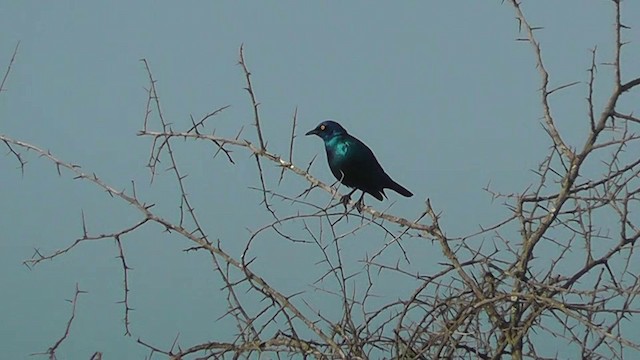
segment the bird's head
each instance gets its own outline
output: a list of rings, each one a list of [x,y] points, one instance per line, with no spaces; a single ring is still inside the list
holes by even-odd
[[[347,132],[338,122],[327,120],[322,122],[314,129],[306,133],[306,135],[316,135],[326,141],[331,139],[336,136],[341,135],[347,134]]]

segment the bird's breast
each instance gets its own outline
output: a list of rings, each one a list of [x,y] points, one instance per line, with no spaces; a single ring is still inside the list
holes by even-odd
[[[336,142],[329,142],[326,144],[326,148],[329,162],[337,165],[337,164],[341,163],[345,160],[349,153],[349,143],[334,141]]]
[[[336,147],[335,148],[335,155],[338,157],[345,157],[349,152],[349,147],[348,143],[338,143]]]

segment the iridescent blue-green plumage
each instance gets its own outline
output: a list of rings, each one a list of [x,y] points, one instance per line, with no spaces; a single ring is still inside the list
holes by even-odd
[[[359,140],[351,135],[337,122],[328,120],[321,123],[314,129],[310,131],[305,135],[316,135],[323,139],[327,155],[329,166],[334,176],[346,186],[362,191],[370,194],[380,201],[386,196],[384,189],[391,189],[406,197],[413,196],[411,192],[394,181],[385,172],[369,147]],[[361,196],[359,203],[363,200]]]

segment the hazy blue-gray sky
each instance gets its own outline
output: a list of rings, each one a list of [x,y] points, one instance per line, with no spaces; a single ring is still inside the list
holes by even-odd
[[[242,43],[261,106],[263,125],[272,152],[287,154],[292,112],[298,107],[299,125],[294,162],[304,167],[315,154],[321,155],[311,173],[331,184],[320,140],[299,136],[324,119],[333,118],[372,147],[386,170],[416,195],[408,200],[394,194],[383,204],[369,198],[368,203],[382,209],[394,202],[390,212],[409,218],[418,217],[428,196],[443,213],[443,224],[453,237],[500,219],[507,211],[481,190],[489,182],[504,193],[520,191],[533,181],[531,171],[547,152],[549,142],[540,126],[539,79],[529,45],[514,40],[520,35],[512,8],[496,1],[350,2],[280,2],[56,1],[47,2],[5,1],[0,4],[0,63],[3,72],[18,41],[21,45],[4,93],[0,94],[0,133],[35,144],[98,175],[117,188],[128,188],[135,179],[141,197],[158,204],[161,213],[175,217],[179,198],[172,174],[163,172],[151,188],[146,167],[151,141],[135,136],[143,121],[148,80],[140,59],[147,58],[155,76],[165,115],[178,129],[188,126],[190,113],[197,117],[224,105],[232,106],[214,121],[218,134],[232,136],[244,125],[246,137],[254,138],[250,105],[237,57]],[[82,296],[70,339],[60,349],[61,358],[87,358],[98,349],[109,359],[142,357],[148,352],[134,341],[139,336],[157,345],[167,345],[179,332],[181,344],[190,345],[227,333],[228,324],[214,322],[226,309],[207,256],[179,251],[192,245],[153,226],[124,241],[128,261],[133,270],[130,278],[133,338],[123,337],[122,272],[113,240],[85,244],[62,257],[29,270],[21,263],[37,249],[46,252],[65,247],[82,234],[81,210],[92,233],[112,232],[138,220],[139,215],[92,185],[57,176],[54,166],[28,153],[24,177],[13,156],[0,156],[0,348],[7,359],[27,358],[30,353],[46,350],[63,333],[75,284],[89,293]],[[270,221],[259,203],[261,194],[248,188],[258,185],[255,166],[247,154],[235,153],[237,166],[228,165],[222,157],[211,160],[212,148],[189,142],[177,147],[195,204],[211,236],[236,256],[243,247],[250,231]],[[586,80],[591,48],[598,45],[600,62],[610,61],[614,11],[608,1],[523,1],[525,14],[534,25],[545,27],[539,34],[552,85]],[[304,289],[314,278],[317,255],[274,236],[265,238],[253,249],[265,277],[280,288],[292,292]],[[585,134],[586,86],[584,82],[552,99],[567,141],[577,144]],[[354,237],[345,246],[356,270],[357,260],[379,249],[385,241]],[[634,41],[640,38],[638,1],[624,1],[622,9],[632,28],[625,36]],[[635,41],[627,47],[625,74],[640,74],[640,46]],[[422,245],[425,272],[435,268],[442,255]],[[602,67],[603,82],[595,100],[601,104],[609,89],[607,69]],[[285,182],[298,192],[308,184],[290,175]],[[321,203],[329,198],[318,191],[313,198]]]

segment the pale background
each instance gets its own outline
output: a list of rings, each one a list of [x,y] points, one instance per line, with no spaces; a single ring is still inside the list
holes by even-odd
[[[0,6],[0,63],[3,73],[18,40],[21,45],[5,91],[0,96],[0,132],[45,148],[67,161],[79,164],[118,188],[128,188],[135,179],[141,196],[163,205],[161,213],[176,215],[177,198],[174,179],[165,172],[151,188],[146,163],[151,142],[135,135],[142,125],[148,81],[140,58],[147,58],[155,75],[165,114],[177,127],[187,127],[189,113],[197,117],[229,103],[232,107],[214,122],[220,134],[232,136],[244,125],[246,137],[255,138],[249,103],[238,58],[238,48],[243,42],[261,107],[264,130],[272,152],[287,154],[292,112],[298,106],[299,128],[294,161],[303,168],[315,154],[321,155],[311,172],[328,183],[334,181],[325,163],[320,139],[300,136],[325,118],[333,118],[372,147],[388,172],[416,195],[408,200],[394,194],[383,204],[368,197],[368,204],[383,209],[395,201],[390,212],[413,219],[420,214],[427,196],[443,214],[443,228],[458,236],[500,219],[507,211],[481,189],[488,184],[505,193],[521,191],[535,180],[531,172],[551,146],[540,125],[539,80],[530,46],[517,40],[518,26],[511,7],[498,1],[352,2],[170,2],[166,1],[54,2],[3,1]],[[60,358],[87,358],[95,351],[103,351],[107,359],[142,358],[149,352],[134,341],[139,336],[156,345],[168,346],[177,334],[185,345],[223,337],[230,325],[214,322],[226,309],[207,256],[180,251],[193,245],[152,227],[124,240],[130,275],[133,338],[123,336],[122,276],[115,244],[110,240],[85,245],[64,256],[30,270],[21,263],[32,256],[35,247],[46,253],[65,246],[81,235],[81,210],[92,233],[111,232],[139,220],[139,215],[93,186],[57,175],[54,166],[30,154],[24,177],[13,156],[0,156],[0,344],[3,358],[18,359],[48,349],[62,334],[71,309],[68,303],[76,283],[89,293],[81,296],[71,336],[60,349]],[[583,83],[553,97],[554,112],[567,141],[577,145],[586,131],[586,83],[591,49],[598,45],[600,62],[612,60],[613,8],[608,1],[524,1],[523,10],[532,24],[546,28],[538,33],[553,86],[576,81]],[[211,147],[185,143],[179,156],[189,175],[190,192],[211,237],[218,238],[235,255],[234,244],[246,241],[248,230],[266,223],[270,218],[259,205],[261,195],[247,187],[259,185],[253,160],[246,153],[236,152],[237,166],[229,166],[222,157],[211,161]],[[317,258],[307,257],[298,247],[275,237],[257,250],[264,265],[261,274],[279,289],[294,291],[308,285],[298,275],[312,270]],[[640,47],[634,41],[625,49],[624,74],[640,74]],[[421,244],[427,271],[443,258],[437,246]],[[623,1],[623,23],[639,20],[640,2]],[[612,86],[605,66],[596,102],[600,105]],[[290,175],[286,181],[298,192],[308,184]],[[625,38],[636,41],[640,33],[632,22]],[[353,239],[353,248],[368,248],[368,239]],[[322,203],[329,198],[319,192],[312,198]],[[548,342],[550,352],[561,351]]]

